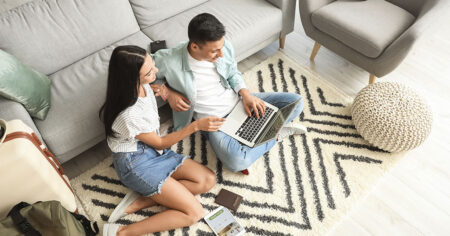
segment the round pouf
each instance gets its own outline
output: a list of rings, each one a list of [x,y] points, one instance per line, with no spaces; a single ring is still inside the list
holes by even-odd
[[[393,82],[378,82],[367,86],[358,93],[351,108],[352,119],[359,134],[366,140],[373,145],[381,149],[391,152],[397,152],[410,150],[420,145],[430,133],[432,125],[432,113],[429,106],[417,93],[407,86]]]

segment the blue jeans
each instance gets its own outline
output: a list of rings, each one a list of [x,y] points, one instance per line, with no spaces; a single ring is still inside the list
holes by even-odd
[[[234,172],[237,172],[246,169],[254,162],[264,154],[270,150],[275,144],[276,140],[274,139],[265,143],[252,148],[240,143],[240,142],[221,131],[214,132],[205,132],[216,155],[226,168]],[[258,93],[253,95],[279,108],[281,108],[300,99],[300,101],[292,113],[290,117],[286,120],[285,125],[300,115],[304,107],[303,99],[299,94],[291,93],[268,92],[266,93]]]
[[[155,149],[140,141],[137,145],[137,151],[133,152],[120,152],[112,154],[114,166],[117,174],[119,178],[124,185],[132,190],[137,192],[144,196],[150,196],[161,193],[162,187],[167,178],[180,166],[181,166],[187,157],[176,153],[169,149],[164,150],[163,154],[158,153]]]

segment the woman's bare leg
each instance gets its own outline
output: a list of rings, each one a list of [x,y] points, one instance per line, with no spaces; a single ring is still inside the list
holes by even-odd
[[[173,173],[171,177],[177,180],[187,188],[191,193],[195,195],[209,191],[216,183],[216,176],[214,172],[208,168],[190,159],[186,159],[183,164]],[[141,196],[126,208],[125,212],[128,214],[133,213],[141,209],[144,209],[156,205],[156,202],[150,197]]]
[[[129,225],[120,227],[117,234],[118,236],[127,235],[141,235],[154,232],[157,232],[189,226],[195,223],[202,218],[204,213],[202,206],[195,196],[183,185],[173,178],[170,177],[164,182],[161,194],[157,194],[150,197],[154,201],[159,204],[168,207],[169,209],[136,223]]]
[[[207,167],[197,162],[190,159],[186,159],[182,165],[170,176],[177,180],[185,186],[191,193],[195,195],[207,192],[216,184],[216,174],[211,170]]]

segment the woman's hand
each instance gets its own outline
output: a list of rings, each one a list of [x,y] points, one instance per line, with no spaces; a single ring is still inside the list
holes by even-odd
[[[163,84],[162,85],[158,84],[152,84],[150,85],[156,97],[157,96],[161,96],[161,97],[164,101],[168,98],[169,92],[167,87]]]
[[[164,85],[165,86],[161,86],[156,84],[151,85],[151,86],[156,96],[161,95],[162,99],[164,100],[168,99],[168,102],[172,110],[176,111],[177,112],[186,111],[190,109],[190,101],[184,96],[180,93],[175,91]]]
[[[204,117],[206,118],[202,118],[194,122],[197,122],[195,128],[196,131],[200,130],[204,131],[213,132],[218,130],[223,124],[225,120],[224,118],[216,117]]]
[[[224,118],[214,117],[206,117],[193,122],[187,126],[182,129],[178,131],[173,132],[161,138],[156,132],[146,133],[142,133],[136,136],[136,138],[144,142],[150,146],[156,149],[160,150],[168,148],[187,137],[193,133],[200,130],[210,132],[217,131],[221,126],[225,120]]]

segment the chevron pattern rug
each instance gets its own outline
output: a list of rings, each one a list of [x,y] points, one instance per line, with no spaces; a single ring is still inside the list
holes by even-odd
[[[242,195],[244,199],[235,216],[246,229],[248,235],[325,235],[341,219],[346,215],[349,211],[403,155],[387,153],[372,146],[362,139],[356,131],[351,119],[350,110],[352,99],[282,53],[279,52],[244,74],[244,78],[251,91],[264,91],[292,92],[301,94],[305,100],[305,109],[301,116],[294,121],[304,124],[308,129],[308,134],[288,138],[279,144],[252,165],[249,176],[233,173],[223,168],[216,158],[206,138],[197,132],[171,148],[190,157],[217,172],[217,185],[208,193],[198,196],[205,209],[209,212],[219,206],[213,202],[216,195],[223,188]],[[71,181],[80,201],[80,207],[101,226],[106,222],[109,216],[128,190],[119,181],[112,165],[112,160],[110,156],[104,161]],[[203,220],[193,226],[154,234],[156,235],[214,235]],[[156,206],[128,216],[117,222],[121,224],[129,224],[141,220],[165,209],[164,207]],[[165,124],[161,127],[164,133],[171,129],[170,124]]]

